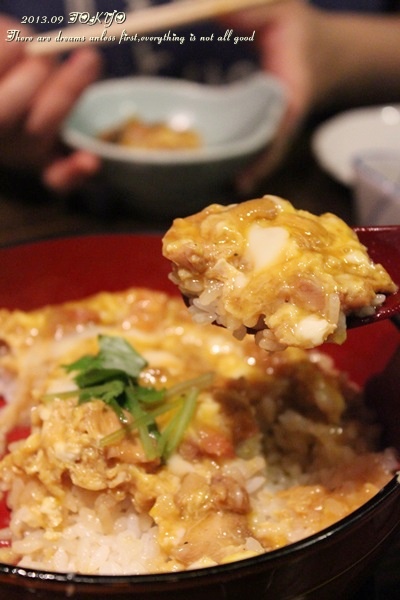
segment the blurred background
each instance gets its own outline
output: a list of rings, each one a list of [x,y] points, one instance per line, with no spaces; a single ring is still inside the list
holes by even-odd
[[[19,35],[40,34],[58,27],[66,37],[67,19],[74,11],[91,16],[105,10],[120,14],[149,9],[151,5],[169,4],[144,0],[121,0],[111,3],[104,0],[43,1],[30,5],[20,0],[1,0],[0,99],[0,244],[47,236],[93,231],[164,231],[173,218],[214,202],[228,203],[272,193],[289,199],[296,207],[319,213],[331,210],[351,224],[398,222],[398,153],[400,149],[400,95],[398,38],[399,32],[398,1],[353,0],[346,2],[283,0],[210,20],[152,33],[154,41],[97,44],[93,43],[61,55],[31,56],[22,42],[7,41],[7,32],[17,31]],[[193,128],[200,136],[202,147],[192,150],[135,149],[98,142],[98,135],[107,127],[121,125],[128,116]],[[167,94],[162,88],[147,92],[140,102],[115,95],[104,102],[103,115],[86,100],[87,93],[102,94],[100,82],[120,82],[123,77],[135,80],[138,75],[150,79],[163,77],[178,83],[186,82],[198,86],[196,101],[191,90],[164,108]],[[380,173],[372,188],[359,166],[365,155],[382,151],[392,165],[388,171],[381,158],[372,166]],[[265,90],[265,105],[253,107],[251,98],[260,98],[257,88],[252,95],[250,82],[254,73],[274,80],[275,91]],[[72,140],[71,129],[83,126],[85,135]],[[372,200],[385,185],[385,202]],[[243,90],[233,94],[229,91],[234,83]]]

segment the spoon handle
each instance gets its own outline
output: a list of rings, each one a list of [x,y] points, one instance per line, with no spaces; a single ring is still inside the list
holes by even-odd
[[[400,332],[400,314],[396,314],[392,316],[390,320],[392,321],[392,322]]]

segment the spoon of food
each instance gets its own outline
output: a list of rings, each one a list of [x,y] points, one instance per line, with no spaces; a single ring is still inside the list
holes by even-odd
[[[195,321],[225,326],[239,339],[247,333],[254,334],[258,345],[268,351],[281,350],[288,346],[312,348],[327,342],[341,343],[345,340],[347,327],[354,327],[392,317],[400,312],[400,226],[351,228],[337,216],[327,213],[317,216],[303,210],[296,210],[289,201],[273,196],[265,197],[227,206],[214,204],[191,216],[175,220],[163,238],[163,254],[172,264],[171,279],[178,287]]]

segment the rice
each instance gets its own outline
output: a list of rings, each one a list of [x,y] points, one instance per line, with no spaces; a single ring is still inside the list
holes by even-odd
[[[45,568],[60,572],[77,572],[113,575],[130,574],[142,574],[153,571],[168,570],[164,565],[165,561],[160,552],[157,543],[157,529],[150,520],[135,514],[131,507],[123,504],[113,507],[111,528],[108,516],[99,517],[100,497],[93,508],[84,498],[80,498],[78,511],[71,514],[63,527],[62,534],[58,533],[49,534],[41,529],[34,529],[22,539],[13,543],[13,551],[23,556],[20,564],[27,568],[41,569]],[[12,529],[22,525],[29,519],[25,506],[15,510]],[[42,560],[38,560],[38,556],[42,556]]]
[[[29,313],[0,315],[2,334],[13,352],[0,358],[0,368],[4,369],[8,404],[3,411],[3,434],[19,424],[19,416],[30,414],[30,436],[9,444],[8,452],[0,462],[0,486],[11,512],[10,521],[1,532],[0,560],[23,567],[60,572],[111,575],[174,572],[240,560],[285,546],[330,526],[369,500],[391,479],[399,464],[395,450],[379,448],[380,429],[373,413],[364,406],[360,390],[335,369],[331,359],[321,353],[290,349],[270,355],[263,352],[250,335],[236,341],[226,329],[196,325],[178,300],[147,290],[132,290],[122,293],[104,293],[78,302]],[[199,393],[194,416],[181,441],[168,460],[158,462],[145,457],[137,431],[104,447],[100,442],[119,427],[116,414],[99,399],[79,404],[75,395],[66,399],[56,395],[72,385],[60,366],[94,350],[98,333],[123,336],[150,361],[143,373],[144,381],[168,387],[213,369],[216,379]],[[29,346],[25,342],[28,330],[38,332]],[[57,391],[51,401],[45,398],[49,391]]]
[[[251,504],[249,515],[252,531],[256,531],[258,539],[248,534],[241,544],[231,543],[219,562],[206,553],[187,563],[172,559],[158,543],[159,528],[149,514],[138,514],[129,498],[117,501],[106,494],[87,493],[76,487],[68,491],[62,501],[68,511],[60,530],[57,517],[52,524],[55,508],[49,498],[44,498],[38,508],[38,500],[43,494],[41,487],[22,479],[14,478],[7,500],[12,511],[10,529],[1,536],[12,540],[12,548],[20,566],[62,572],[74,572],[104,575],[138,574],[173,571],[203,567],[245,558],[297,541],[322,529],[347,515],[378,492],[394,471],[397,465],[395,453],[389,450],[381,454],[374,454],[364,449],[354,449],[354,442],[339,447],[332,439],[332,425],[328,436],[327,426],[314,423],[293,411],[284,411],[275,424],[274,439],[268,440],[269,448],[266,456],[261,453],[247,460],[235,458],[219,466],[218,475],[239,483],[247,493]],[[179,481],[178,490],[187,475],[205,470],[177,456],[172,459],[168,469],[172,477]],[[309,456],[308,435],[320,440],[319,455],[314,466]],[[185,528],[181,531],[172,528],[169,533],[175,545],[185,547]],[[377,429],[373,426],[364,432],[375,438]],[[35,517],[40,510],[39,525]],[[46,525],[41,522],[44,514]]]

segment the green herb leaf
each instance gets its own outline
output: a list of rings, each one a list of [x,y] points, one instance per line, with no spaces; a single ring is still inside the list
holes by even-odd
[[[141,371],[147,366],[147,362],[124,338],[100,335],[98,339],[100,351],[95,355],[85,355],[69,365],[63,365],[68,373],[76,373],[74,380],[79,390],[63,393],[58,397],[69,397],[77,394],[80,404],[97,399],[103,401],[115,411],[122,425],[121,429],[106,436],[101,442],[102,446],[117,443],[131,431],[137,430],[144,450],[149,460],[159,459],[166,460],[178,447],[194,413],[199,391],[211,383],[212,375],[208,373],[192,380],[181,382],[168,390],[142,386],[138,382]],[[156,418],[168,412],[173,412],[172,416],[162,432],[160,433]],[[48,400],[58,394],[46,396]]]
[[[95,399],[100,399],[107,403],[117,400],[124,393],[125,387],[124,382],[118,379],[115,379],[100,385],[86,387],[79,390],[79,398],[80,404]]]
[[[79,386],[90,385],[111,379],[119,374],[137,379],[141,371],[147,366],[147,362],[124,338],[110,336],[100,335],[98,339],[100,351],[97,355],[87,355],[79,359],[66,367],[67,372],[79,371],[79,375],[75,379]]]
[[[160,390],[153,388],[147,388],[142,386],[138,386],[131,391],[137,401],[149,405],[155,405],[161,403],[165,398],[165,389]]]
[[[179,411],[171,421],[170,421],[159,440],[159,450],[161,455],[166,459],[170,457],[179,445],[188,426],[193,416],[195,409],[199,390],[195,388],[192,388],[185,399]]]
[[[157,424],[153,416],[146,413],[137,401],[133,390],[128,388],[126,392],[127,396],[127,406],[134,419],[135,424],[138,430],[142,445],[148,459],[154,459],[159,456],[156,441],[159,435]]]

